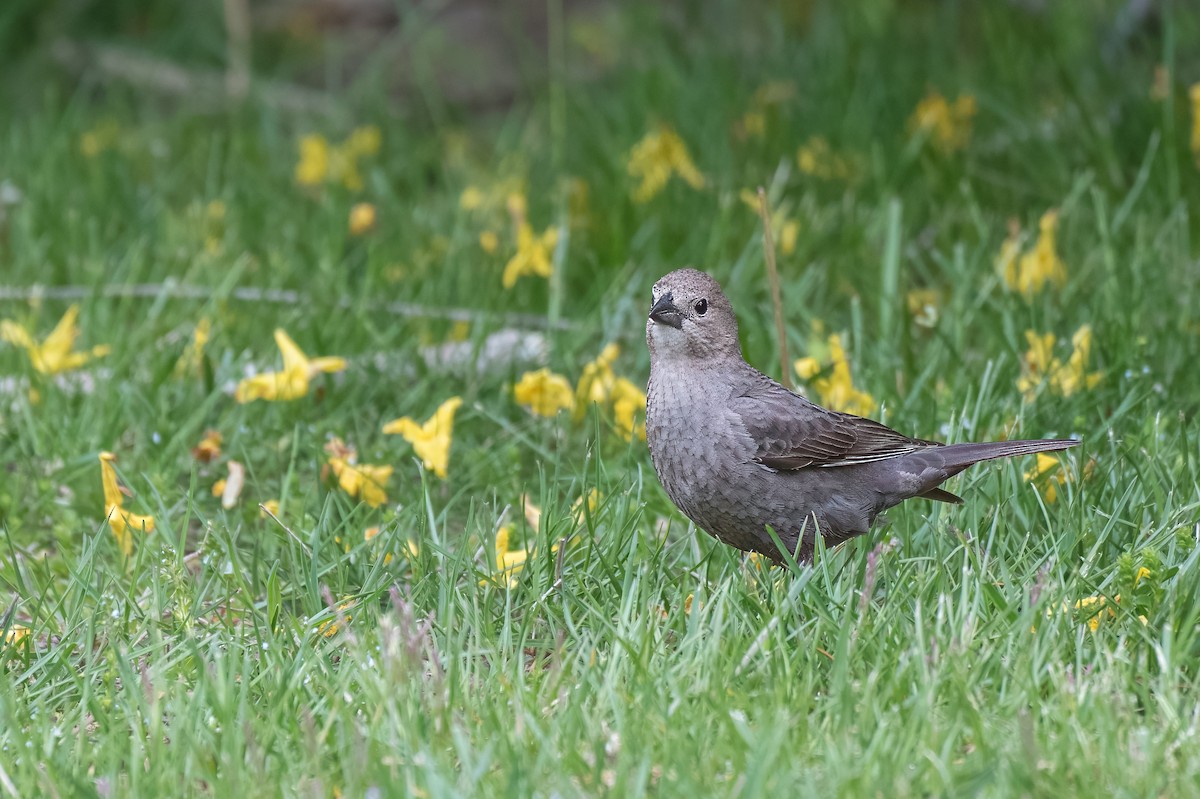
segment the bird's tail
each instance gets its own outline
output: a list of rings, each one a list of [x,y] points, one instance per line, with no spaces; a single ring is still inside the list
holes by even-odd
[[[1080,440],[1063,440],[1048,439],[1044,440],[1032,440],[952,444],[937,449],[937,454],[943,457],[946,468],[958,471],[977,462],[1040,452],[1063,450],[1081,444]]]

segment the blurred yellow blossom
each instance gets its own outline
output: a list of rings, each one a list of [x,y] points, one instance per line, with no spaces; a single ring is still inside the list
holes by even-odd
[[[360,169],[360,159],[376,155],[381,148],[382,136],[378,127],[371,125],[355,129],[341,145],[333,145],[321,134],[304,135],[299,141],[299,156],[294,175],[297,183],[307,187],[316,187],[326,182],[339,182],[352,191],[359,191],[364,187]]]
[[[88,130],[81,135],[79,145],[81,153],[88,158],[94,158],[106,150],[114,148],[118,143],[120,135],[120,128],[114,120],[108,119],[102,121],[95,127]]]
[[[485,196],[482,190],[476,186],[472,185],[465,188],[462,192],[459,199],[459,205],[462,210],[470,211],[479,209],[484,204]]]
[[[261,503],[260,516],[273,516],[277,518],[281,515],[281,505],[279,500],[275,499],[270,499]]]
[[[191,451],[192,457],[199,462],[208,463],[220,457],[222,451],[221,447],[223,440],[223,436],[218,430],[208,429],[204,433],[200,441]]]
[[[1039,388],[1046,385],[1057,394],[1068,397],[1080,390],[1091,389],[1102,379],[1102,371],[1088,372],[1087,368],[1090,357],[1092,334],[1090,325],[1080,326],[1072,338],[1073,351],[1065,364],[1052,353],[1057,338],[1051,333],[1040,335],[1030,329],[1025,332],[1028,350],[1022,359],[1022,373],[1017,383],[1018,389],[1023,392],[1027,400],[1032,400]]]
[[[137,530],[147,534],[154,530],[155,524],[153,516],[133,514],[123,510],[124,493],[119,485],[114,464],[116,458],[113,453],[105,451],[99,454],[102,476],[102,483],[105,506],[105,515],[111,530],[123,554],[127,556],[132,552],[133,542],[130,530]]]
[[[647,202],[660,193],[673,175],[677,175],[694,189],[704,188],[705,178],[693,162],[684,142],[671,128],[663,126],[648,134],[629,151],[627,162],[627,172],[640,182],[633,192],[634,201],[640,203]]]
[[[977,104],[973,95],[961,95],[951,104],[940,92],[932,91],[918,103],[909,121],[909,129],[911,133],[927,135],[938,149],[946,153],[952,153],[965,148],[969,142],[971,136],[973,119],[977,111]]]
[[[596,358],[585,365],[576,388],[576,412],[578,417],[582,417],[587,411],[589,404],[593,403],[602,405],[608,402],[615,380],[615,376],[612,367],[621,350],[616,343],[608,343]]]
[[[1036,483],[1044,500],[1048,504],[1054,503],[1057,498],[1057,487],[1068,482],[1068,473],[1057,456],[1044,453],[1037,453],[1035,466],[1024,474],[1025,481]]]
[[[356,604],[354,600],[342,601],[337,607],[335,619],[330,619],[319,624],[316,629],[323,637],[328,638],[332,637],[338,633],[341,628],[341,624],[348,625],[353,616],[348,611],[355,608]]]
[[[1056,239],[1059,217],[1057,210],[1049,210],[1041,218],[1039,224],[1039,235],[1034,247],[1019,256],[1019,228],[1013,227],[997,258],[997,267],[1009,289],[1020,293],[1029,300],[1049,285],[1061,288],[1067,281],[1066,266],[1056,252]]]
[[[24,326],[11,320],[0,321],[0,338],[15,346],[25,349],[35,370],[43,374],[54,374],[75,369],[93,359],[108,355],[111,350],[107,345],[98,345],[87,351],[73,352],[74,343],[80,333],[77,323],[79,305],[71,305],[52,331],[42,342],[38,343]]]
[[[406,538],[400,544],[400,553],[410,561],[415,559],[419,556],[420,548],[417,542]],[[364,531],[364,542],[370,542],[380,534],[381,530],[380,526],[369,526]],[[385,565],[391,562],[393,558],[392,552],[385,553],[384,561]]]
[[[329,461],[329,466],[338,480],[339,487],[351,497],[358,498],[370,507],[375,508],[387,502],[386,486],[395,468],[389,465],[356,464],[344,458],[332,457]]]
[[[800,146],[797,152],[797,165],[801,173],[824,180],[845,179],[850,178],[852,171],[850,163],[846,157],[835,152],[824,136],[813,136]]]
[[[202,317],[197,323],[192,333],[188,347],[180,357],[175,364],[174,373],[178,379],[189,375],[196,376],[202,376],[204,351],[211,337],[211,320],[207,317]]]
[[[800,228],[799,223],[795,220],[789,219],[782,209],[777,209],[771,213],[771,232],[776,244],[783,255],[791,255],[795,250]],[[754,214],[759,214],[759,201],[757,192],[747,188],[739,191],[739,198]]]
[[[645,419],[646,403],[646,395],[640,388],[626,378],[617,378],[612,388],[613,410],[617,428],[626,439],[632,441],[635,436],[644,441],[646,437]]]
[[[513,547],[510,537],[512,532],[508,525],[502,525],[497,531],[494,542],[495,556],[495,567],[499,577],[507,578],[507,582],[509,589],[515,587],[517,583],[517,574],[522,571],[531,553],[532,549],[521,547]]]
[[[518,403],[527,407],[535,414],[547,417],[555,416],[560,410],[572,410],[575,406],[575,396],[571,386],[565,377],[552,372],[549,368],[543,368],[536,371],[526,372],[514,387],[514,398]]]
[[[574,501],[571,508],[571,514],[577,524],[582,524],[586,516],[594,515],[603,499],[603,495],[597,488],[593,487]]]
[[[445,400],[425,423],[419,423],[407,416],[388,423],[383,427],[384,434],[398,434],[405,438],[413,447],[415,452],[423,461],[425,468],[432,470],[439,478],[445,479],[447,474],[449,451],[452,442],[454,415],[463,402],[460,397],[455,396]]]
[[[821,369],[820,363],[810,357],[798,359],[793,365],[796,374],[803,380],[807,381],[824,371],[829,373],[813,381],[813,387],[819,398],[821,404],[828,408],[861,416],[869,415],[876,407],[876,402],[869,393],[856,389],[853,385],[849,364],[840,334],[833,334],[828,337],[829,361],[827,368]]]
[[[1189,99],[1191,104],[1192,122],[1190,141],[1190,147],[1194,157],[1198,166],[1200,166],[1200,83],[1194,83],[1189,90]]]
[[[320,373],[332,373],[344,370],[347,364],[344,358],[332,356],[308,358],[282,328],[278,328],[274,334],[276,343],[282,355],[283,367],[282,371],[263,373],[241,380],[235,390],[235,400],[241,404],[257,400],[280,401],[294,400],[307,394],[310,381]]]
[[[9,645],[17,643],[28,637],[30,633],[30,628],[24,625],[15,623],[11,623],[5,633],[5,643]]]
[[[489,254],[493,254],[499,249],[499,237],[494,231],[486,230],[480,233],[479,240],[480,247]]]
[[[503,287],[510,290],[521,276],[531,275],[549,278],[552,273],[551,252],[557,243],[558,233],[556,228],[550,227],[538,237],[527,222],[521,222],[517,232],[517,251],[506,264],[502,278]]]
[[[361,236],[374,229],[377,219],[376,207],[370,203],[356,203],[351,209],[348,222],[349,232],[354,236]]]
[[[523,225],[527,218],[527,200],[523,191],[517,190],[509,191],[505,198],[505,207],[512,219],[515,227],[519,229]]]
[[[914,322],[923,327],[935,327],[938,320],[942,300],[940,290],[931,288],[909,290],[906,296],[906,304],[909,312]]]

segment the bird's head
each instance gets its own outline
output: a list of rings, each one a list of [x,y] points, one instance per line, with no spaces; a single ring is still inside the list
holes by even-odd
[[[647,341],[652,360],[664,359],[675,360],[696,358],[703,359],[730,356],[741,357],[736,317],[731,305],[716,280],[705,273],[691,268],[684,268],[669,273],[656,282],[652,289],[652,303],[647,323]]]

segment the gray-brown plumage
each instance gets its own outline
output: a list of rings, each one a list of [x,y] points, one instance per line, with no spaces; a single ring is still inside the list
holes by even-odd
[[[647,439],[655,469],[672,502],[701,528],[728,545],[783,560],[766,529],[768,524],[800,562],[810,561],[818,528],[828,546],[867,532],[878,513],[916,496],[956,504],[963,500],[938,485],[979,461],[1076,446],[1075,440],[1040,440],[948,445],[909,437],[874,421],[817,406],[754,369],[742,357],[734,311],[715,279],[693,268],[671,272],[656,283],[647,328],[651,365],[647,404]]]

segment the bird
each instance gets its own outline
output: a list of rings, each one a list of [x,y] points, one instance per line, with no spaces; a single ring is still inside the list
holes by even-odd
[[[949,444],[909,437],[877,421],[821,407],[764,374],[743,360],[735,311],[717,281],[703,271],[685,267],[671,272],[655,282],[645,331],[651,360],[646,412],[646,438],[654,469],[669,498],[695,525],[723,543],[784,563],[789,556],[799,563],[811,563],[818,533],[828,547],[867,533],[881,512],[914,497],[959,505],[963,499],[940,487],[944,481],[981,461],[1070,448],[1082,443],[1074,438]],[[787,555],[776,544],[767,528],[774,531]]]

